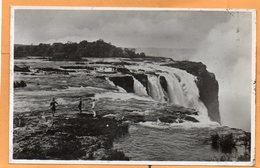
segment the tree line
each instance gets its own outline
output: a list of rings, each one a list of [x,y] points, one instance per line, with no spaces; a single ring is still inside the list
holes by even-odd
[[[145,54],[143,52],[139,53],[137,53],[135,49],[131,48],[123,48],[117,47],[113,45],[110,43],[105,42],[101,39],[98,40],[93,42],[89,42],[85,40],[82,41],[78,43],[69,41],[66,43],[61,43],[45,44],[41,43],[38,45],[25,45],[15,44],[14,47],[14,58],[18,58],[30,56],[37,56],[47,58],[51,60],[80,60],[84,57],[120,57],[132,58],[141,57],[145,57]]]

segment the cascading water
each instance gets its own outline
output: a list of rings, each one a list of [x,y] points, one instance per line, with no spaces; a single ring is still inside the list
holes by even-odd
[[[195,82],[196,78],[192,75],[188,73],[185,71],[174,68],[160,66],[159,68],[165,72],[166,73],[164,73],[160,75],[164,76],[167,82],[167,86],[169,101],[170,104],[175,104],[194,109],[198,111],[200,115],[196,118],[202,122],[210,122],[208,115],[207,109],[204,104],[203,104],[199,98],[199,91]]]
[[[153,65],[153,69],[158,72],[159,76],[147,74],[148,78],[147,91],[143,84],[132,76],[133,82],[133,90],[136,95],[141,96],[151,96],[154,100],[162,102],[168,102],[169,104],[182,106],[184,107],[193,109],[197,111],[199,115],[195,117],[200,121],[204,123],[210,122],[208,115],[207,109],[203,103],[200,99],[199,91],[195,82],[196,80],[195,76],[186,72],[186,71],[175,68],[157,65]],[[160,82],[160,77],[163,77],[167,84],[167,89],[165,84],[163,88]],[[124,89],[117,86],[121,92],[126,92]],[[146,67],[141,67],[144,68]]]
[[[148,91],[150,96],[154,99],[158,101],[164,102],[165,100],[165,96],[163,92],[163,90],[160,84],[159,78],[156,76],[149,75],[148,78]]]
[[[134,93],[137,95],[142,96],[148,96],[146,89],[138,80],[133,77],[134,83],[134,87],[133,85],[134,89]]]
[[[186,107],[187,106],[185,100],[182,88],[181,87],[179,82],[174,75],[169,74],[165,74],[162,76],[164,76],[167,82],[167,86],[169,101],[170,104],[174,104]]]

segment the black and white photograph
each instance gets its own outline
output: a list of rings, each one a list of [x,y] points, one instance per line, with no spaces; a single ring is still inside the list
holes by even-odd
[[[255,157],[255,28],[255,10],[230,10],[147,8],[97,8],[20,7],[12,7],[11,28],[11,51],[10,133],[10,163],[42,163],[105,164],[110,163],[117,164],[199,165],[253,165]]]

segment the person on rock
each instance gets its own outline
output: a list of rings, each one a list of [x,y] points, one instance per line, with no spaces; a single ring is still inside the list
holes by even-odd
[[[96,113],[94,109],[95,109],[95,107],[96,99],[93,99],[92,103],[91,110],[93,113],[93,117],[95,118],[96,117]]]
[[[50,102],[51,111],[52,109],[53,118],[56,111],[56,104],[58,104],[55,99],[56,98],[53,98],[51,104]]]
[[[79,112],[81,115],[82,111],[82,97],[80,97],[79,103],[78,106]]]

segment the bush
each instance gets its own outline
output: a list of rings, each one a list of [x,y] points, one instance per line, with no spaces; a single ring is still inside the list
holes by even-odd
[[[219,140],[220,138],[218,134],[216,133],[212,135],[211,136],[211,144],[214,149],[219,149]]]
[[[235,149],[236,144],[232,133],[225,135],[223,135],[221,136],[219,144],[220,144],[221,151],[224,153],[231,153],[233,149]]]
[[[21,87],[26,87],[27,85],[24,81],[20,81],[19,83],[19,81],[15,81],[13,85],[15,89],[16,88]]]
[[[235,149],[236,144],[232,133],[224,135],[218,136],[220,135],[216,133],[212,135],[211,136],[211,144],[213,148],[217,150],[219,149],[222,151],[220,152],[227,153],[232,153],[233,149]]]

